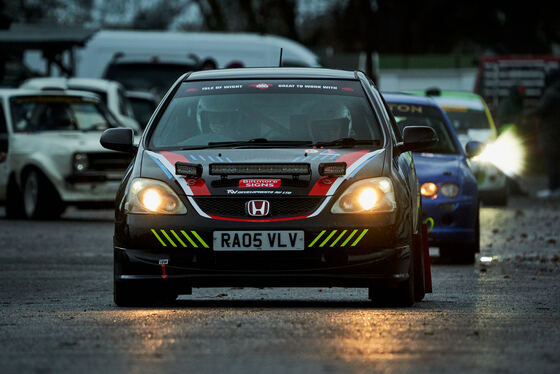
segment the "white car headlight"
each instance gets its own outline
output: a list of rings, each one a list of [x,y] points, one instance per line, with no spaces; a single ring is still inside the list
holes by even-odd
[[[146,214],[186,214],[186,208],[177,195],[166,183],[157,180],[144,178],[137,178],[132,181],[129,189],[124,207],[125,213]]]
[[[89,166],[89,160],[87,154],[83,153],[75,153],[73,156],[73,169],[77,172],[82,172],[87,170]]]
[[[396,208],[396,204],[392,182],[388,177],[379,177],[377,178],[364,179],[354,183],[348,187],[331,208],[331,213],[339,214],[342,213],[368,213],[393,212]]]
[[[442,195],[448,198],[455,198],[458,196],[460,189],[458,185],[454,183],[446,183],[441,185],[440,190]]]

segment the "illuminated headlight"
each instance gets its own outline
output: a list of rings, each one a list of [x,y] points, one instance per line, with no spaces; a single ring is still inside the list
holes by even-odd
[[[81,153],[75,153],[73,157],[73,167],[74,171],[81,172],[87,170],[89,166],[89,162],[87,154]]]
[[[483,151],[477,156],[472,159],[476,161],[493,164],[505,174],[509,176],[520,174],[524,167],[525,153],[525,149],[520,138],[516,134],[513,130],[509,129],[503,132],[494,142],[487,144]]]
[[[441,184],[440,190],[443,196],[447,197],[448,198],[456,198],[458,195],[460,190],[458,185],[453,183],[446,183],[442,185]]]
[[[431,182],[429,182],[422,184],[420,194],[424,197],[433,199],[437,198],[437,196],[438,188],[436,184]]]
[[[331,213],[368,213],[393,212],[396,208],[396,203],[392,183],[390,179],[385,177],[377,177],[363,180],[356,182],[349,186],[335,203],[331,209]]]
[[[131,184],[129,189],[124,208],[126,213],[145,214],[185,214],[187,210],[175,192],[165,183],[157,180],[142,178],[135,178]]]

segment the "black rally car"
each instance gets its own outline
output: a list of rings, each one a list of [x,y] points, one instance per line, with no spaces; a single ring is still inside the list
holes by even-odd
[[[110,149],[137,153],[125,176],[117,196],[114,244],[114,300],[117,305],[135,305],[174,300],[178,294],[190,294],[193,287],[250,286],[336,286],[369,288],[370,299],[381,304],[409,305],[423,298],[425,292],[424,253],[422,246],[420,192],[410,151],[432,145],[438,138],[429,127],[408,127],[401,138],[388,108],[370,80],[363,73],[309,68],[257,68],[209,71],[186,74],[176,81],[155,112],[137,148],[133,144],[132,132],[126,129],[108,129],[101,138],[102,145]]]

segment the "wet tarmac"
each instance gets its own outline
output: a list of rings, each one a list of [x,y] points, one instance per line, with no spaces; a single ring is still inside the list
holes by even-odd
[[[117,372],[226,372],[230,373],[395,372],[431,373],[452,372],[519,372],[560,373],[560,201],[542,201],[526,198],[512,198],[507,208],[483,207],[481,215],[481,251],[474,266],[443,264],[434,258],[433,273],[434,292],[412,307],[403,309],[375,308],[367,302],[367,290],[336,288],[195,289],[192,296],[183,296],[171,307],[155,309],[139,308],[117,308],[112,302],[112,211],[70,211],[58,222],[27,222],[0,219],[0,373]]]

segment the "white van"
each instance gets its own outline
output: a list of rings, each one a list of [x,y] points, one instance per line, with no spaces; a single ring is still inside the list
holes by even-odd
[[[320,65],[316,55],[300,44],[285,38],[275,36],[245,33],[211,33],[140,31],[98,31],[78,54],[77,77],[85,77],[110,79],[120,81],[127,90],[149,90],[156,93],[163,92],[183,73],[190,70],[198,70],[205,60],[212,59],[218,68],[235,67],[263,67],[278,66],[281,47],[283,51],[283,66],[316,67]]]

